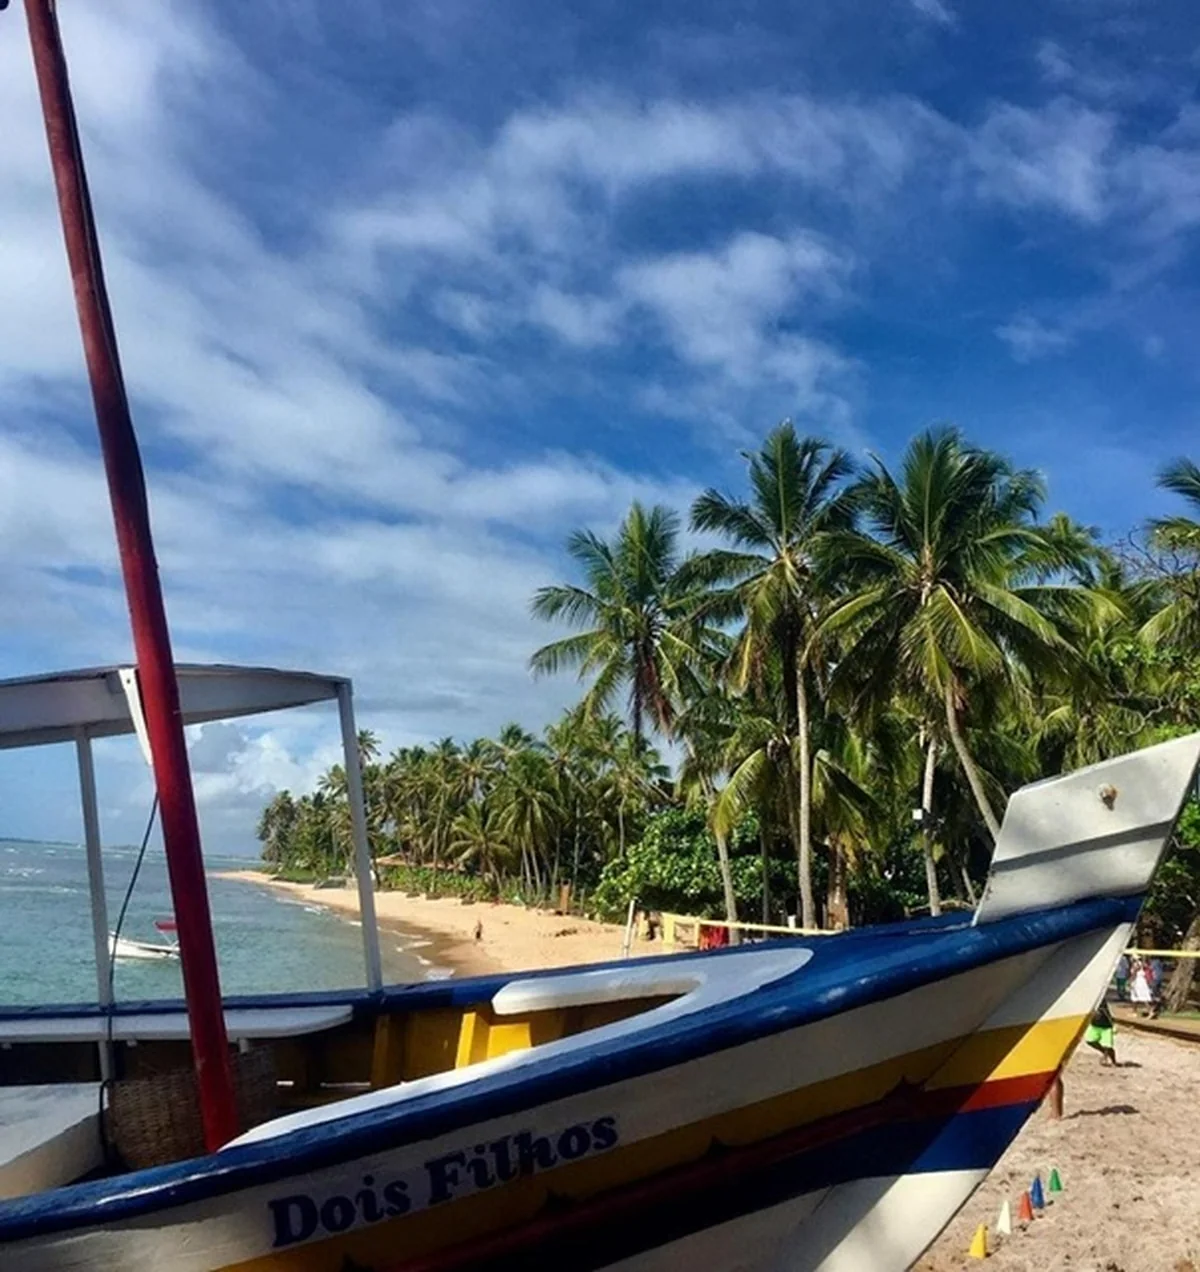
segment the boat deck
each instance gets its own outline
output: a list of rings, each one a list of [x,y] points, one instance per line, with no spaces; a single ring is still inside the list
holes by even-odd
[[[121,1042],[182,1041],[191,1037],[186,1011],[118,1014],[111,1018],[99,1014],[58,1016],[46,1014],[0,1019],[0,1046],[23,1043],[103,1042],[106,1038]],[[353,1013],[351,1006],[334,1004],[327,1006],[297,1006],[287,1005],[227,1010],[225,1014],[226,1031],[230,1041],[259,1040],[296,1037],[334,1028],[351,1020]]]
[[[99,1121],[99,1085],[93,1082],[49,1085],[0,1087],[0,1199],[27,1196],[74,1181],[103,1165],[104,1158]]]

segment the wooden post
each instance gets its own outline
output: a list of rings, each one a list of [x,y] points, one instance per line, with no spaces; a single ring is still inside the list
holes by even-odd
[[[239,1127],[197,818],[167,621],[153,544],[143,470],[121,369],[66,66],[53,0],[25,0],[27,21],[78,316],[114,519],[159,801],[169,878],[178,929],[181,964],[206,1147],[212,1152],[237,1135]]]

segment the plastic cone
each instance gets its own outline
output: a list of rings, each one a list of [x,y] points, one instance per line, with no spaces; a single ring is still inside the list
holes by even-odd
[[[1009,1200],[1007,1198],[1002,1202],[996,1224],[996,1234],[1004,1236],[1010,1236],[1012,1232],[1012,1219],[1011,1208]]]
[[[980,1224],[976,1230],[968,1251],[968,1257],[980,1259],[984,1259],[988,1256],[987,1225]]]
[[[1049,1177],[1048,1190],[1051,1194],[1060,1193],[1064,1190],[1059,1173],[1057,1168],[1052,1168]]]
[[[1022,1194],[1018,1207],[1018,1221],[1024,1225],[1033,1221],[1034,1215],[1030,1195],[1027,1191]]]
[[[1035,1211],[1040,1211],[1045,1209],[1045,1199],[1040,1174],[1034,1177],[1029,1193],[1031,1203]]]

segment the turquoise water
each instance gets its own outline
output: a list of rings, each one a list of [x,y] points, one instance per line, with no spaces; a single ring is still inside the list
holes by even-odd
[[[97,994],[85,853],[81,846],[0,841],[0,1005],[97,1001]],[[223,993],[237,994],[361,987],[364,982],[361,928],[316,906],[308,906],[256,884],[210,877],[212,872],[247,867],[245,859],[209,858],[209,888]],[[173,914],[161,846],[150,847],[122,928],[122,936],[151,941],[162,939],[153,922]],[[118,1000],[182,996],[182,984],[178,962],[117,961],[115,987]],[[429,948],[419,937],[382,933],[385,979],[392,983],[419,981],[441,974],[428,958]],[[110,848],[104,854],[110,928],[114,926],[137,854],[136,848]]]

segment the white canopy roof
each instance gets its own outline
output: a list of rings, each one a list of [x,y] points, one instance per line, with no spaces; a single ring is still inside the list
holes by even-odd
[[[135,733],[136,728],[121,677],[130,674],[131,667],[109,666],[0,681],[0,750],[71,741],[82,733],[89,738]],[[344,678],[294,671],[221,665],[176,664],[184,724],[201,723],[290,708],[336,699]]]

